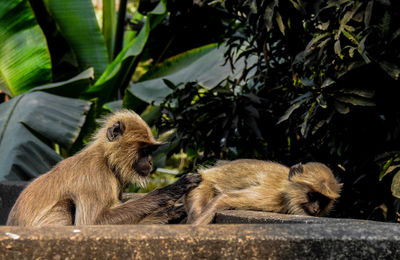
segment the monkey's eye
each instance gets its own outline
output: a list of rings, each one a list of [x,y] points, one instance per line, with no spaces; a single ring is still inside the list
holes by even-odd
[[[325,196],[321,195],[321,197],[319,199],[319,203],[321,208],[325,208],[331,201],[331,199]]]
[[[150,155],[152,155],[152,154],[158,147],[153,145],[147,144],[143,144],[140,148],[140,154],[142,157],[146,157]]]
[[[316,192],[309,192],[308,194],[307,192],[308,200],[311,202],[315,202],[318,198],[318,193]]]
[[[152,153],[149,149],[145,149],[143,147],[140,151],[140,156],[142,157],[146,157],[152,154]]]

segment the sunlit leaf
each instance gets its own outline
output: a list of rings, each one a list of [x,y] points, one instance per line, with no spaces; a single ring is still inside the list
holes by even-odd
[[[392,195],[397,198],[400,198],[400,174],[399,169],[400,171],[400,167],[398,167],[397,170],[398,170],[394,177],[393,178],[391,186]]]
[[[116,11],[115,4],[115,0],[103,0],[103,11],[102,13],[103,17],[102,22],[103,20],[102,30],[104,38],[108,53],[109,61],[111,61],[113,56],[114,46],[115,37],[116,25],[116,19],[115,15]]]
[[[337,54],[339,57],[341,54],[341,49],[340,40],[337,40],[334,45],[334,50],[336,55]]]
[[[104,71],[108,64],[108,56],[106,46],[97,21],[92,3],[90,0],[44,0],[45,3],[60,29],[60,31],[71,47],[75,54],[79,63],[81,69],[85,70],[89,67],[94,67],[95,78],[98,78]]]
[[[400,169],[399,163],[400,165],[400,163],[398,154],[395,154],[395,155],[389,158],[385,163],[382,168],[382,170],[379,175],[379,181],[380,181],[387,175],[394,172],[398,172]]]
[[[283,21],[281,16],[279,12],[276,12],[276,21],[278,25],[279,29],[284,36],[285,34],[285,24],[284,26]]]
[[[149,36],[152,27],[156,26],[166,15],[165,1],[161,1],[155,9],[147,14],[147,18],[145,24],[136,37],[130,41],[106,69],[99,79],[96,81],[95,85],[88,90],[87,93],[92,96],[98,96],[101,91],[103,97],[107,97],[111,94],[113,90],[117,89],[130,80],[131,77],[134,71],[134,67],[133,67],[138,55],[142,52]]]
[[[0,89],[11,96],[15,96],[28,90],[36,86],[51,82],[51,62],[49,53],[47,49],[46,39],[36,21],[33,13],[27,0],[8,0],[0,2]]]

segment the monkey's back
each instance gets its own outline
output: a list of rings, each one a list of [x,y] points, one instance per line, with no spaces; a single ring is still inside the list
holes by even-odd
[[[62,196],[61,191],[54,187],[54,175],[51,171],[42,175],[30,183],[22,192],[11,210],[7,221],[7,225],[30,226],[40,225],[42,215],[45,215],[55,206]]]
[[[100,200],[104,194],[117,192],[117,188],[106,184],[112,183],[109,178],[114,178],[103,169],[96,169],[95,165],[85,165],[86,158],[93,155],[92,151],[85,150],[76,155],[63,160],[48,172],[40,176],[34,180],[23,190],[9,214],[7,225],[28,226],[55,225],[70,225],[74,224],[74,209],[80,201],[80,196],[85,196],[86,194],[93,193],[96,188],[103,183],[103,193],[95,193]],[[96,178],[93,172],[102,172]]]
[[[199,171],[202,175],[204,183],[211,184],[218,192],[223,192],[246,189],[252,187],[262,186],[265,188],[271,186],[279,186],[280,188],[282,182],[287,180],[289,171],[289,168],[281,164],[275,162],[250,159],[240,159],[207,169],[204,169]]]

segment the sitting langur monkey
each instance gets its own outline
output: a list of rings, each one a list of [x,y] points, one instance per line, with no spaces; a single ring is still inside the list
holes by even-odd
[[[334,177],[330,169],[322,163],[312,162],[303,165],[298,163],[290,168],[275,162],[255,160],[242,159],[237,161],[219,163],[211,168],[200,170],[203,180],[200,185],[185,196],[185,206],[188,213],[187,223],[196,225],[209,224],[213,219],[216,211],[227,209],[241,209],[266,211],[289,214],[319,216],[325,215],[332,209],[334,202],[340,195],[341,186]]]
[[[170,185],[153,191],[140,198],[121,202],[122,190],[130,183],[145,184],[152,169],[152,152],[161,144],[154,139],[149,127],[135,112],[124,110],[112,115],[106,119],[103,127],[99,130],[90,144],[79,153],[60,162],[48,172],[35,179],[19,196],[8,217],[7,225],[30,226],[57,225],[125,224],[147,223],[167,223],[168,211],[180,197],[199,184],[202,178],[199,174],[187,175]]]

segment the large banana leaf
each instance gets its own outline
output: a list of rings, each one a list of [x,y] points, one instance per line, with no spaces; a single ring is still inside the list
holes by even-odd
[[[110,62],[113,58],[113,54],[115,41],[116,26],[115,5],[115,0],[103,0],[103,20],[102,18],[103,24],[102,29],[108,53],[108,55]],[[125,21],[121,28],[125,28]]]
[[[115,89],[119,87],[132,77],[134,72],[133,67],[137,57],[143,50],[149,36],[151,29],[155,27],[166,15],[166,8],[165,1],[161,1],[153,11],[147,14],[146,21],[143,27],[134,39],[131,40],[123,49],[114,60],[107,68],[101,77],[97,81],[93,87],[88,90],[88,94],[98,96],[98,92],[102,92],[101,96],[108,96]]]
[[[106,46],[98,24],[96,18],[93,6],[90,0],[45,0],[46,5],[60,28],[61,32],[73,50],[76,56],[82,70],[90,67],[94,67],[95,78],[98,78],[104,71],[108,64],[108,56]]]
[[[144,76],[145,81],[132,84],[128,89],[129,93],[143,101],[157,105],[168,95],[173,91],[168,87],[166,82],[171,82],[176,85],[188,82],[196,82],[207,89],[211,89],[227,78],[235,79],[239,78],[245,65],[244,58],[238,59],[235,64],[236,69],[232,71],[230,65],[225,62],[224,54],[225,50],[224,46],[219,47],[215,44],[209,45],[194,49],[168,59],[155,70]],[[247,65],[250,66],[255,62],[255,56],[247,61]]]
[[[86,114],[90,107],[90,102],[74,99],[61,97],[38,91],[19,95],[8,102],[0,104],[0,180],[28,180],[37,176],[47,171],[56,163],[62,159],[54,150],[49,147],[52,143],[56,143],[64,147],[69,147],[76,139],[85,120]]]
[[[68,80],[44,85],[31,89],[30,92],[37,91],[42,91],[53,94],[59,95],[65,97],[69,97],[78,98],[89,86],[94,78],[94,73],[93,68],[89,68],[76,76]]]
[[[47,47],[46,39],[37,23],[27,0],[2,0],[0,3],[0,89],[11,96],[15,96],[28,90],[36,86],[51,82],[51,62]]]

